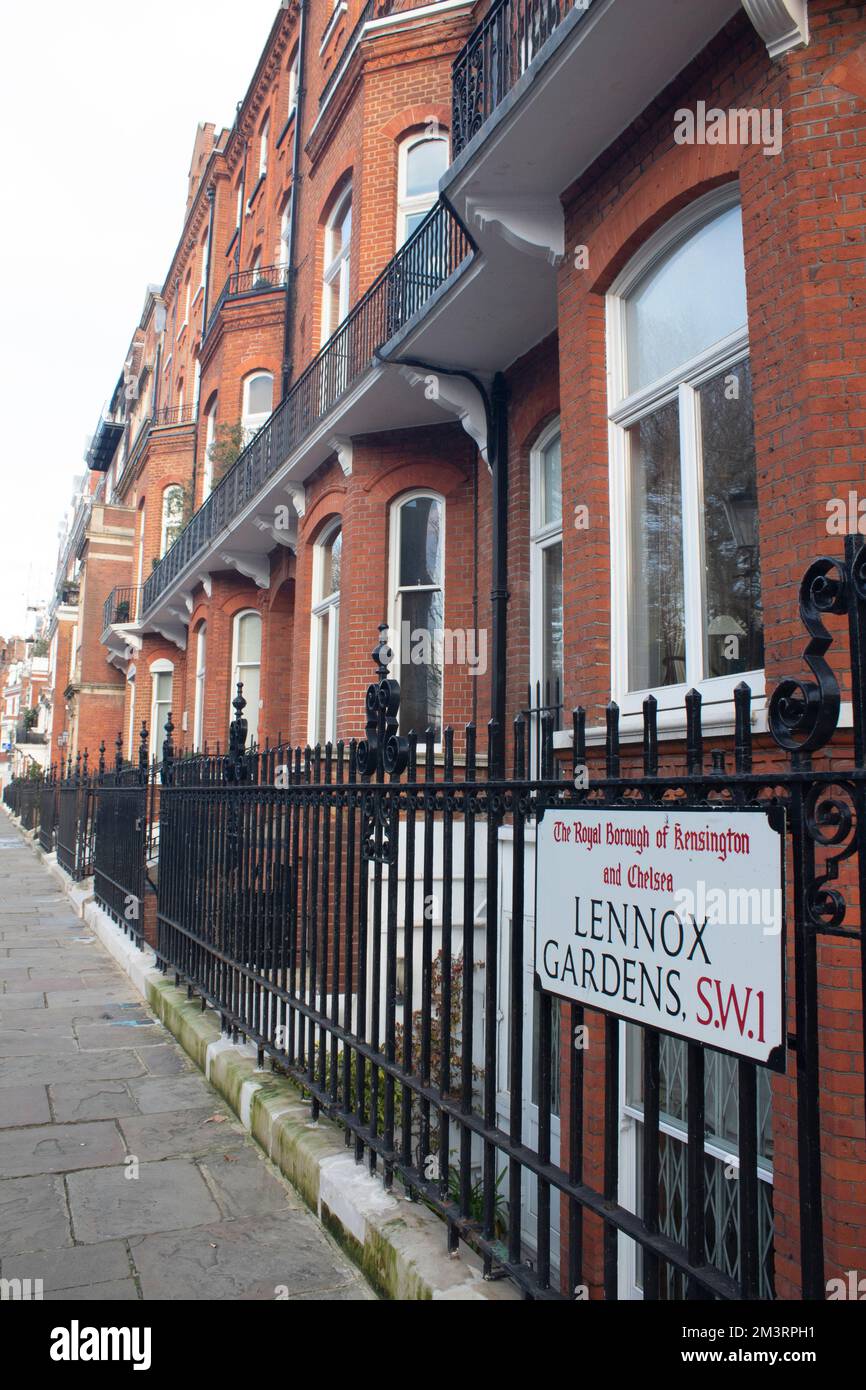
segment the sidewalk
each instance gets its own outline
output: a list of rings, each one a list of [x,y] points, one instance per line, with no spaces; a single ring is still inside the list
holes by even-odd
[[[91,931],[76,917],[52,874],[36,860],[6,816],[0,818],[0,1280],[42,1280],[45,1300],[365,1300],[375,1295],[261,1152],[161,1023],[156,1022]]]

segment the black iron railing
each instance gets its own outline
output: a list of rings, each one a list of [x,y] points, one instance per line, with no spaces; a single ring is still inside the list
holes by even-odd
[[[197,418],[197,406],[193,403],[189,403],[182,406],[161,407],[151,413],[150,420],[151,428],[165,428],[193,424]]]
[[[241,688],[227,756],[174,760],[170,741],[163,764],[157,954],[162,964],[219,1011],[224,1030],[245,1037],[299,1081],[310,1096],[314,1119],[322,1109],[345,1127],[357,1155],[443,1216],[451,1243],[462,1239],[482,1256],[487,1272],[504,1271],[532,1296],[573,1298],[585,1286],[586,1217],[602,1227],[604,1296],[619,1297],[621,1235],[638,1245],[646,1298],[771,1299],[774,1295],[771,1080],[765,1064],[635,1023],[629,1105],[640,1116],[639,1197],[634,1210],[620,1202],[621,1088],[619,1019],[530,987],[535,919],[531,844],[543,816],[628,810],[658,817],[659,828],[683,812],[697,812],[703,825],[723,811],[776,831],[791,888],[790,961],[796,1004],[796,1034],[786,1035],[782,1008],[776,1059],[797,1091],[801,1296],[825,1297],[822,1213],[818,941],[861,940],[858,876],[866,856],[866,660],[866,546],[849,536],[844,559],[816,561],[804,577],[800,600],[813,679],[782,680],[767,706],[772,752],[756,771],[750,689],[737,687],[731,768],[720,750],[705,751],[699,692],[687,694],[683,765],[660,755],[656,700],[644,701],[642,750],[620,753],[619,708],[608,705],[603,746],[588,747],[585,710],[573,711],[567,775],[554,775],[553,709],[541,710],[541,776],[529,774],[526,717],[516,719],[509,771],[499,764],[497,729],[490,728],[485,760],[476,756],[476,730],[446,731],[440,767],[432,744],[399,732],[399,691],[376,648],[378,681],[368,690],[366,738],[333,746],[246,751]],[[852,661],[853,759],[847,730],[826,771],[812,766],[836,736],[841,689],[824,655],[832,640],[822,618],[847,614]],[[862,1030],[851,1070],[862,1087]],[[664,1104],[677,1109],[677,1130],[671,1131]]]
[[[148,791],[154,780],[148,760],[148,729],[144,723],[140,734],[137,765],[125,765],[122,756],[122,736],[118,735],[113,769],[106,769],[103,748],[94,785],[95,813],[93,862],[94,894],[97,902],[140,948],[144,940],[145,885],[146,879],[145,861],[148,832]]]
[[[13,778],[5,787],[3,793],[3,801],[12,813],[19,818],[23,829],[29,831],[37,829],[39,825],[41,798],[43,782],[41,777],[23,777]]]
[[[73,763],[71,756],[61,770],[58,783],[58,807],[55,837],[58,864],[77,882],[92,875],[95,800],[93,782],[88,770],[88,751],[78,753]]]
[[[456,158],[500,104],[522,75],[555,29],[572,10],[587,11],[594,0],[495,0],[489,10],[470,36],[452,65],[452,158]]]
[[[137,621],[141,586],[114,587],[105,601],[103,611],[103,633],[111,626],[128,624]]]
[[[56,777],[56,771],[53,766],[47,772],[41,785],[40,798],[39,838],[40,846],[45,853],[52,853],[55,848],[55,835],[59,811],[58,788]]]
[[[382,272],[290,390],[276,410],[193,517],[153,571],[143,588],[141,613],[144,617],[171,583],[242,510],[353,383],[371,366],[375,352],[412,318],[473,250],[468,237],[445,204],[438,203]]]

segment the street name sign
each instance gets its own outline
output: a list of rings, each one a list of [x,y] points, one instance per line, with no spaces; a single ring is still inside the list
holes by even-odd
[[[784,825],[781,812],[587,809],[548,809],[538,824],[536,846],[535,970],[542,990],[631,1021],[769,1065],[781,1065],[785,1032],[784,967]]]

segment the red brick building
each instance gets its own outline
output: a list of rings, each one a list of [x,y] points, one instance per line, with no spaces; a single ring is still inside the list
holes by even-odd
[[[179,748],[225,745],[235,684],[243,681],[251,741],[312,744],[361,736],[377,624],[387,622],[402,690],[401,732],[430,730],[440,759],[443,727],[454,725],[458,760],[467,721],[508,723],[529,703],[551,707],[560,756],[571,754],[570,709],[586,708],[590,773],[604,754],[605,707],[618,703],[624,761],[639,758],[644,698],[657,698],[662,765],[684,758],[686,690],[701,692],[705,735],[732,759],[735,686],[750,684],[755,764],[772,765],[780,755],[768,732],[768,696],[781,678],[799,670],[804,640],[795,594],[806,565],[857,527],[864,484],[864,206],[860,165],[866,130],[866,5],[826,0],[595,1],[551,8],[444,0],[428,5],[313,1],[280,9],[231,131],[198,128],[182,229],[163,285],[151,291],[89,461],[101,473],[86,539],[86,585],[97,600],[79,632],[77,747],[121,736],[131,758],[142,719],[158,747],[170,710]],[[823,1217],[827,1276],[865,1267],[866,1210],[859,948],[851,941],[825,939],[820,954]],[[759,1073],[759,1292],[802,1296],[796,1098],[791,1074]],[[707,1075],[706,1198],[716,1214],[708,1264],[739,1278],[738,1220],[726,1173],[738,1155],[737,1067],[716,1053]],[[662,1205],[668,1235],[683,1238],[689,1137],[684,1118],[685,1050],[673,1041],[664,1054]],[[643,1112],[639,1030],[623,1028],[618,1202],[639,1209]],[[605,1054],[586,1058],[583,1180],[602,1189]],[[566,1166],[571,1051],[565,1029],[556,1067],[555,1160]],[[566,1283],[571,1234],[566,1200],[549,1215],[555,1282]],[[641,1297],[644,1274],[635,1243],[620,1235],[617,1295]],[[594,1295],[604,1286],[605,1239],[588,1217],[582,1279]],[[835,759],[851,758],[852,677],[838,657],[844,693]],[[537,1045],[530,1000],[525,1018],[528,1064]],[[73,662],[58,622],[56,669]],[[539,1120],[526,1085],[524,1132]],[[537,1214],[526,1217],[525,1244],[538,1242]],[[842,499],[855,525],[831,526]]]

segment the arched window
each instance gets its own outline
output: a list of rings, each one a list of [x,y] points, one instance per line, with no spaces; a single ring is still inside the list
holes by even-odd
[[[563,595],[561,449],[560,426],[558,418],[543,431],[530,455],[531,486],[530,499],[530,590],[530,677],[533,687],[539,686],[540,701],[536,702],[533,688],[533,702],[546,706],[560,704],[563,672]]]
[[[395,655],[401,691],[400,724],[404,733],[414,730],[422,739],[428,727],[433,729],[435,742],[441,738],[444,628],[444,501],[436,495],[417,492],[403,497],[392,507],[390,533],[390,581],[391,603],[390,643]]]
[[[201,749],[203,745],[204,705],[206,666],[207,625],[203,621],[196,632],[196,658],[195,681],[194,718],[194,749]]]
[[[230,720],[236,715],[230,702],[235,698],[237,683],[243,683],[243,695],[247,703],[244,712],[248,725],[248,745],[257,741],[259,716],[262,622],[260,614],[254,610],[245,610],[236,615],[233,622],[232,661],[232,678],[229,700]]]
[[[243,391],[243,409],[242,424],[249,439],[267,422],[272,412],[273,390],[273,378],[270,372],[257,372],[245,379]]]
[[[183,528],[184,492],[180,485],[175,484],[164,489],[163,497],[161,543],[160,556],[164,555],[180,534]]]
[[[165,726],[172,707],[174,666],[171,661],[160,659],[150,665],[152,697],[151,702],[150,743],[157,756],[161,756],[163,742],[165,738]]]
[[[212,451],[215,440],[216,421],[218,398],[215,394],[208,403],[205,413],[205,447],[204,451],[202,501],[203,503],[211,493],[213,485],[213,464]]]
[[[322,344],[328,339],[347,315],[350,303],[350,263],[352,212],[352,191],[350,186],[338,200],[329,218],[325,229],[322,328]]]
[[[397,246],[402,245],[422,221],[437,199],[439,181],[449,163],[449,142],[445,135],[429,136],[424,133],[418,133],[401,142],[398,158],[398,197]]]
[[[729,699],[742,673],[763,668],[763,633],[757,521],[757,496],[742,221],[734,190],[717,190],[677,215],[651,239],[616,281],[608,298],[609,355],[611,364],[612,516],[620,534],[612,538],[614,696],[632,695],[636,712],[646,689],[669,691],[659,703],[681,707],[683,687],[714,681],[704,692],[704,701]]]
[[[342,538],[342,525],[338,522],[327,529],[313,547],[313,590],[310,681],[310,738],[312,743],[323,743],[336,737],[337,666]]]

